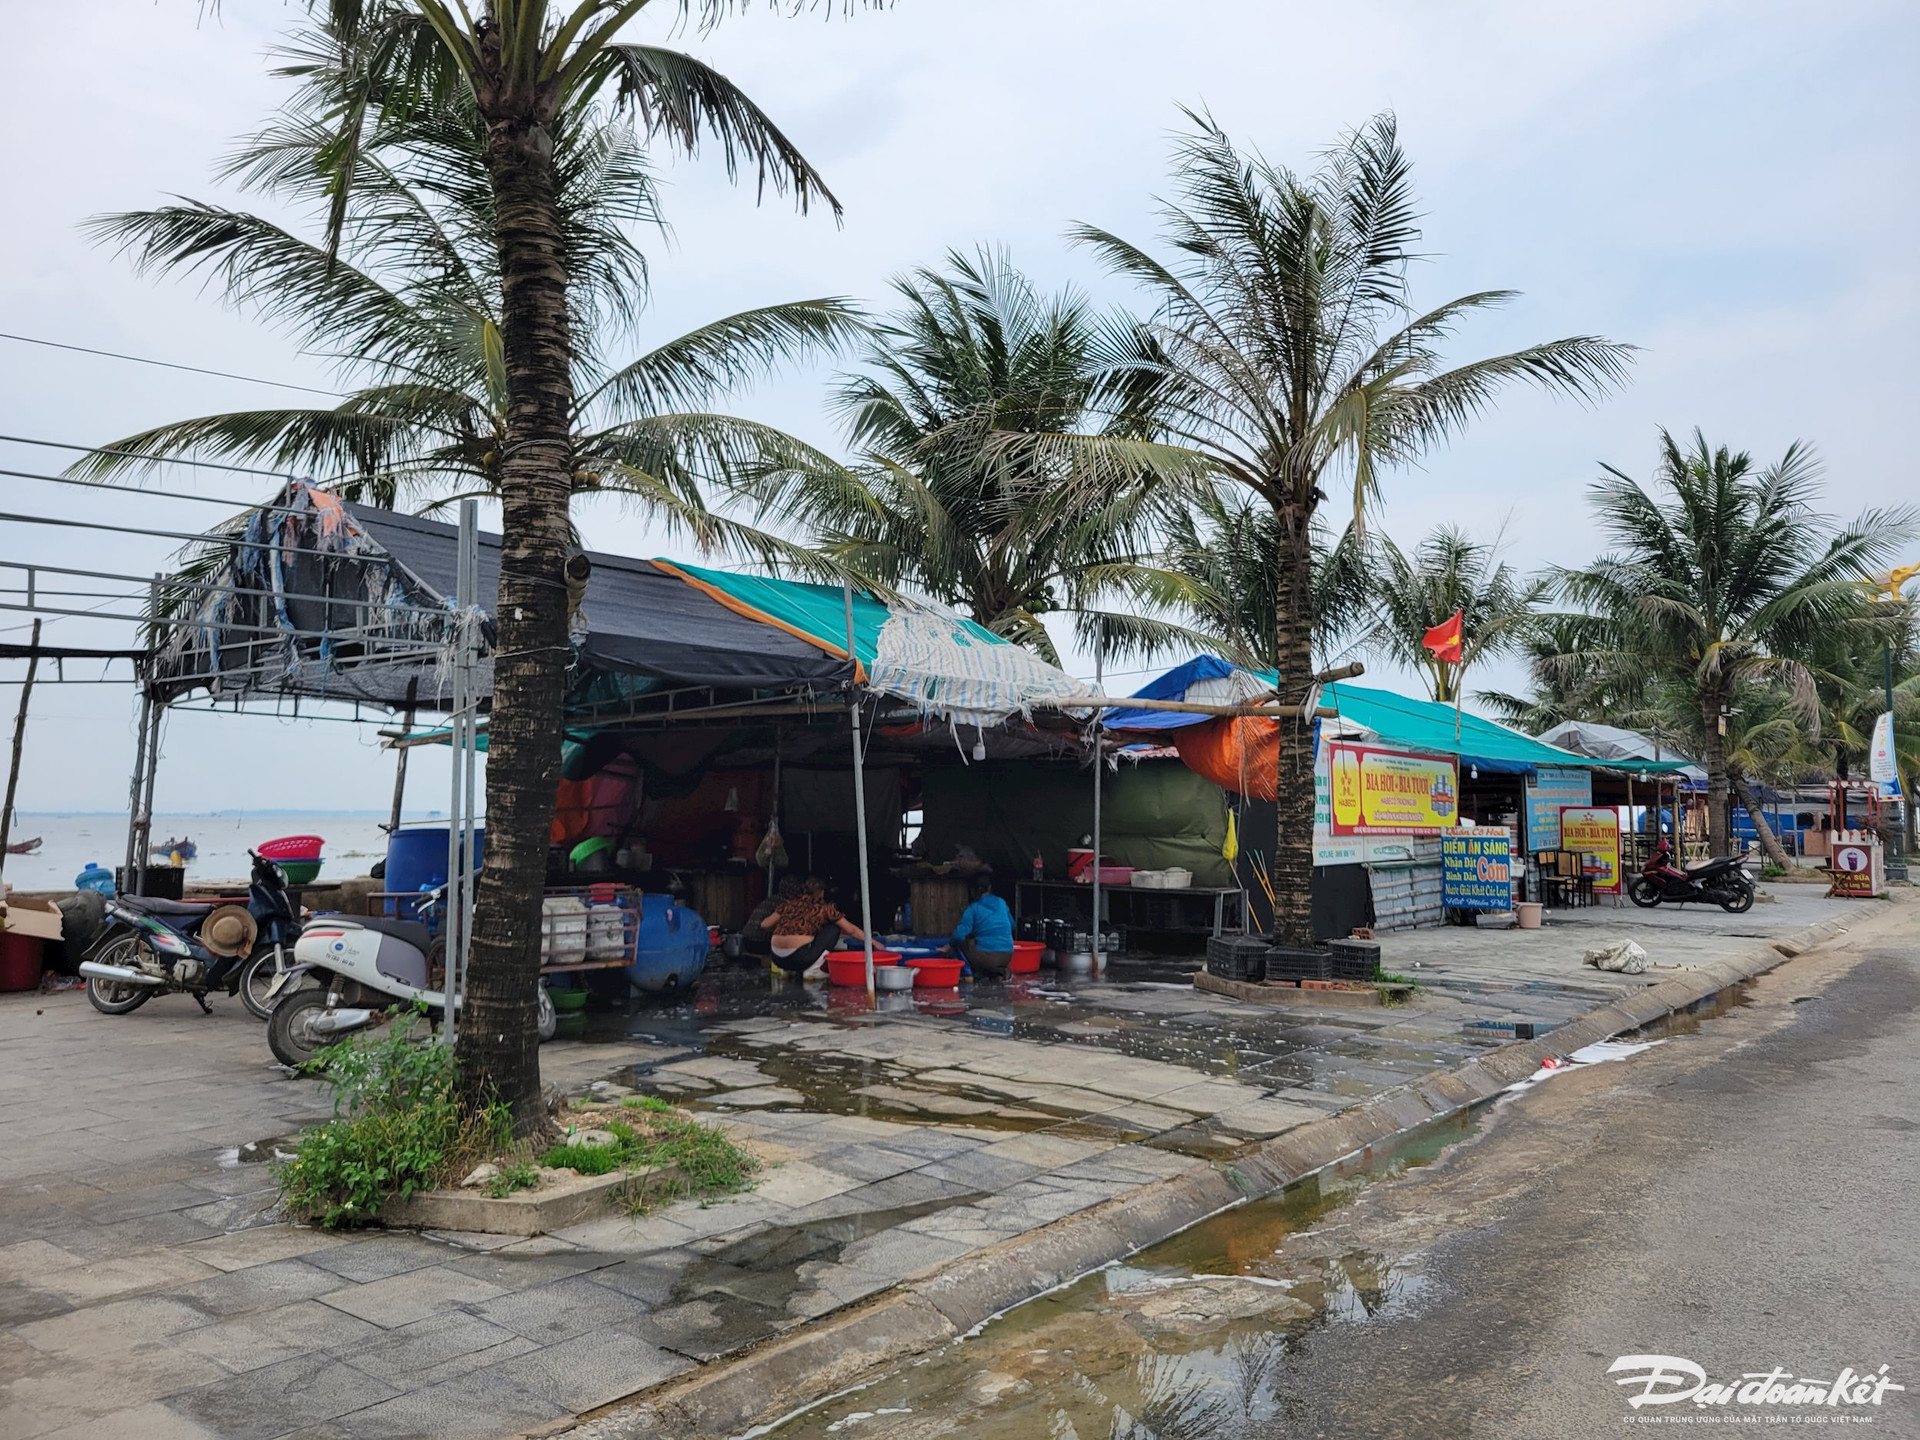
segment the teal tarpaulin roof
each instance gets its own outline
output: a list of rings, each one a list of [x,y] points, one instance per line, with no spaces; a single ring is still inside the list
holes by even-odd
[[[1601,762],[1552,746],[1487,719],[1463,711],[1459,717],[1459,739],[1455,738],[1456,711],[1454,706],[1342,682],[1324,687],[1321,704],[1336,707],[1342,718],[1364,727],[1387,742],[1406,748],[1453,755],[1512,768],[1555,767],[1591,769]]]

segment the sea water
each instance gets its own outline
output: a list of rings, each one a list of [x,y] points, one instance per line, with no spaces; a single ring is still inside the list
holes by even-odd
[[[207,814],[156,814],[152,825],[153,863],[166,863],[159,845],[168,840],[193,840],[199,853],[186,870],[190,882],[244,881],[250,872],[248,849],[281,836],[316,835],[325,839],[321,880],[363,876],[386,853],[385,812],[224,811]],[[16,842],[40,836],[43,844],[35,855],[6,855],[0,878],[16,891],[71,890],[76,877],[91,860],[113,870],[124,862],[127,827],[126,813],[55,814],[24,812],[16,814],[9,839]],[[440,818],[441,811],[407,815],[408,824]]]

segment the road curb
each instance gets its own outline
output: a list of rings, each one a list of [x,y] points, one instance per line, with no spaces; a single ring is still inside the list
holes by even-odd
[[[1823,921],[1604,1004],[1534,1040],[1508,1042],[1450,1070],[1434,1072],[1344,1111],[1287,1132],[1228,1162],[1154,1182],[957,1261],[908,1278],[892,1291],[809,1324],[805,1328],[580,1417],[592,1440],[739,1435],[840,1392],[874,1370],[944,1344],[1003,1312],[1192,1226],[1234,1205],[1270,1195],[1412,1129],[1451,1118],[1534,1073],[1542,1062],[1653,1023],[1764,973],[1895,906],[1882,901],[1846,917]]]

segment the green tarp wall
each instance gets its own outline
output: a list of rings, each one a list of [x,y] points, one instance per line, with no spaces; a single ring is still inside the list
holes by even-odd
[[[922,855],[933,864],[951,860],[958,846],[966,845],[993,867],[1002,886],[1029,877],[1035,853],[1041,854],[1050,879],[1066,875],[1067,850],[1092,831],[1092,775],[1078,765],[988,760],[964,768],[927,766],[922,773]],[[1153,870],[1180,866],[1193,872],[1195,885],[1220,886],[1235,884],[1221,851],[1225,839],[1226,807],[1222,790],[1172,759],[1134,763],[1126,761],[1105,776],[1102,851],[1115,862]]]

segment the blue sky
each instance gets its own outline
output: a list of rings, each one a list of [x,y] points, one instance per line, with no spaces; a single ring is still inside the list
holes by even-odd
[[[1381,524],[1404,543],[1449,519],[1489,535],[1505,521],[1511,558],[1524,567],[1586,560],[1598,544],[1583,492],[1603,459],[1644,475],[1662,423],[1771,456],[1803,437],[1827,460],[1831,510],[1920,500],[1906,433],[1914,383],[1917,15],[1899,3],[1392,3],[1337,8],[1227,0],[1202,7],[1087,0],[899,0],[889,12],[794,20],[760,7],[682,42],[745,86],[821,167],[848,208],[842,226],[727,183],[714,155],[662,164],[671,243],[653,239],[655,296],[641,344],[747,306],[830,293],[883,301],[888,276],[957,247],[1002,243],[1043,285],[1078,284],[1108,302],[1129,297],[1061,239],[1076,220],[1148,241],[1178,104],[1205,105],[1242,142],[1301,167],[1339,132],[1391,107],[1416,165],[1431,257],[1415,277],[1417,300],[1512,286],[1523,299],[1463,335],[1462,356],[1569,333],[1596,332],[1646,347],[1628,390],[1592,410],[1522,394],[1423,466],[1388,477]],[[69,0],[12,17],[21,65],[0,97],[9,135],[9,222],[0,232],[0,330],[321,386],[330,376],[290,344],[179,282],[143,280],[76,230],[88,214],[155,204],[172,192],[212,198],[211,162],[281,98],[262,56],[299,5],[235,0],[204,21],[194,0]],[[370,736],[336,724],[181,715],[169,732],[161,808],[384,805],[391,771]],[[0,433],[95,443],[158,421],[285,398],[264,388],[0,343]],[[124,687],[46,690],[30,731],[21,808],[105,809],[122,801],[132,749],[132,699]],[[148,536],[93,538],[0,522],[0,556],[145,574],[165,564],[171,542]],[[85,494],[3,476],[7,510],[98,517],[156,529],[196,529],[219,508]],[[797,373],[740,398],[735,408],[833,446],[820,373]],[[579,517],[594,546],[650,555],[665,548],[639,519],[598,504]],[[48,633],[67,644],[112,642],[112,627],[70,619]],[[0,442],[0,468],[46,470],[49,454]],[[253,482],[225,475],[200,482],[204,494],[254,499]],[[10,716],[19,666],[2,664],[0,706]]]

